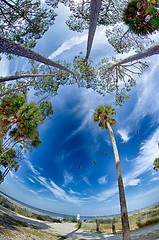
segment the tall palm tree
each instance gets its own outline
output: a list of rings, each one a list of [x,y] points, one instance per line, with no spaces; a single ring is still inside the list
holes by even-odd
[[[116,113],[115,110],[108,105],[104,105],[106,106],[100,106],[95,109],[95,112],[93,116],[93,121],[96,122],[100,121],[99,122],[98,126],[102,128],[100,129],[108,129],[109,131],[113,147],[115,160],[116,164],[117,174],[118,182],[119,194],[120,202],[121,214],[122,228],[123,236],[123,240],[131,240],[131,238],[129,224],[127,209],[125,195],[124,187],[122,177],[121,169],[118,151],[117,148],[116,143],[113,132],[111,126],[114,126],[116,121],[115,120],[113,117]]]

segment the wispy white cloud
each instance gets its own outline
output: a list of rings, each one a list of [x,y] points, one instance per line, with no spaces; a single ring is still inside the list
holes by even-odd
[[[45,196],[45,199],[53,202],[57,202],[57,200],[56,199],[46,198]]]
[[[158,157],[159,153],[158,143],[159,135],[159,129],[156,129],[152,135],[145,141],[142,143],[140,149],[138,157],[134,159],[131,162],[132,165],[129,172],[125,175],[123,177],[125,187],[134,187],[140,184],[141,184],[141,175],[146,172],[153,168],[153,163],[155,158]],[[94,196],[90,196],[86,198],[82,197],[80,194],[80,199],[73,195],[79,195],[79,194],[75,192],[71,189],[69,190],[69,194],[61,188],[55,184],[52,180],[47,179],[41,176],[39,172],[29,163],[29,166],[32,171],[36,175],[34,179],[36,179],[40,184],[53,193],[56,198],[59,199],[77,204],[80,204],[84,202],[89,200],[98,201],[104,201],[110,199],[116,194],[118,194],[118,190],[117,181],[111,188],[101,192],[98,194]],[[106,176],[105,176],[98,179],[98,183],[102,184],[106,183]],[[87,177],[88,176],[82,176],[83,181],[88,185],[91,186],[91,185]],[[158,179],[154,177],[151,181],[154,181]],[[72,179],[69,176],[68,179]]]
[[[116,194],[118,193],[118,189],[117,184],[116,185],[111,187],[112,188],[104,191],[103,191],[95,196],[92,196],[92,200],[93,199],[97,201],[104,201],[110,198]]]
[[[120,135],[123,141],[124,142],[128,142],[130,138],[128,135],[129,134],[127,130],[123,129],[121,129],[117,131]]]
[[[33,166],[29,160],[25,159],[25,161],[29,167],[32,172],[36,175],[37,175],[37,176],[41,174],[33,167]]]
[[[140,182],[141,184],[141,178],[140,180],[139,176],[146,172],[150,169],[152,169],[152,167],[154,160],[158,155],[159,157],[158,138],[159,140],[159,129],[156,129],[156,130],[147,140],[143,142],[140,148],[140,151],[139,156],[132,161],[132,165],[131,169],[132,169],[129,173],[123,176],[124,186],[126,187],[130,187],[139,185]],[[99,201],[104,201],[110,198],[119,192],[118,191],[117,183],[109,189],[100,193],[95,196],[92,196],[92,199]]]
[[[64,141],[64,142],[68,141],[74,136],[80,132],[85,129],[85,128],[88,124],[90,120],[91,118],[92,120],[92,117],[93,111],[89,111],[82,121],[81,125],[75,130],[71,132],[71,134],[67,137],[66,138]]]
[[[159,135],[159,128],[157,128],[154,132],[147,140],[143,142],[140,149],[140,153],[138,157],[136,158],[134,162],[135,170],[137,176],[147,171],[151,168],[152,170],[153,166],[154,159],[158,157],[159,153],[158,143]]]
[[[79,119],[81,119],[79,126],[74,130],[71,132],[69,136],[68,135],[64,141],[65,142],[69,140],[74,136],[80,132],[84,130],[89,131],[90,129],[90,135],[91,133],[94,137],[96,134],[100,134],[101,136],[101,131],[98,127],[92,128],[93,121],[92,120],[93,115],[95,108],[101,104],[103,104],[103,96],[100,95],[95,92],[91,89],[85,89],[81,90],[81,97],[79,103],[75,108],[71,109],[71,113],[72,112],[77,115],[75,116]],[[105,103],[110,104],[112,99],[111,96],[105,96],[104,101],[105,99]]]
[[[28,188],[27,189],[27,190],[36,195],[37,195],[37,192]]]
[[[132,161],[132,168],[131,166],[132,171],[131,171],[125,176],[124,177],[124,185],[127,186],[134,186],[139,184],[140,183],[140,179],[137,177],[144,173],[153,168],[153,164],[154,160],[159,154],[158,142],[159,136],[159,129],[156,129],[154,133],[145,141],[142,143],[138,157]]]
[[[81,36],[73,37],[70,39],[66,41],[55,51],[47,58],[53,59],[62,54],[66,51],[71,49],[75,46],[83,43],[87,41],[88,35],[89,34],[82,34]],[[94,41],[94,45],[97,44],[97,45],[100,44],[100,45],[103,44],[105,45],[106,44],[105,31],[105,27],[98,27],[97,31],[96,32],[95,40]]]
[[[65,170],[64,173],[64,184],[61,186],[65,187],[70,183],[73,181],[73,176]]]
[[[147,59],[145,60],[149,63],[150,67],[141,77],[137,79],[137,86],[136,88],[138,101],[130,115],[128,119],[126,120],[128,121],[131,119],[138,121],[143,118],[147,115],[153,115],[155,119],[155,121],[159,121],[159,113],[158,109],[159,95],[159,86],[158,81],[159,75],[158,68],[159,56],[157,55]]]
[[[137,178],[135,179],[130,179],[127,183],[126,179],[124,182],[125,184],[125,188],[127,186],[136,186],[140,183],[141,179]]]
[[[63,189],[58,186],[51,180],[48,182],[49,181],[44,178],[39,176],[38,178],[40,183],[48,189],[54,194],[57,199],[59,199],[69,202],[73,203],[78,204],[82,203],[83,201],[78,198],[77,197],[68,195]]]
[[[153,181],[159,181],[159,177],[154,177],[150,180]]]
[[[69,191],[69,193],[75,195],[79,195],[80,197],[81,193],[73,191],[71,188]]]
[[[29,180],[33,183],[35,183],[35,181],[29,177],[28,176],[28,180]]]
[[[152,190],[145,191],[140,194],[136,194],[135,199],[143,199],[143,198],[153,194],[159,191],[159,186],[157,186],[151,189]]]
[[[61,55],[64,51],[69,50],[73,47],[82,43],[86,41],[87,39],[87,34],[85,34],[79,37],[73,37],[70,39],[66,41],[54,52],[48,57],[51,59],[53,59],[59,55]]]
[[[10,171],[9,173],[11,177],[15,179],[17,181],[21,183],[26,183],[14,173]]]
[[[87,177],[85,176],[82,177],[82,178],[85,183],[90,186],[91,186],[91,185]]]
[[[52,180],[44,178],[33,166],[29,160],[28,160],[26,161],[32,172],[35,174],[34,179],[47,189],[54,194],[54,196],[58,199],[59,199],[69,202],[77,204],[80,204],[84,201],[80,199],[75,196],[71,196],[68,194],[61,188],[55,184]]]
[[[99,185],[100,184],[104,184],[107,183],[107,179],[105,178],[108,176],[102,176],[104,177],[100,177],[98,180]]]

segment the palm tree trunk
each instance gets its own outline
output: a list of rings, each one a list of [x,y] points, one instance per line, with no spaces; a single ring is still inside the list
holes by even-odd
[[[21,142],[22,141],[18,141],[14,143],[10,148],[3,152],[0,156],[0,158],[3,156],[14,147],[17,143]]]
[[[118,183],[119,193],[120,202],[121,214],[122,228],[123,236],[123,240],[131,240],[130,230],[128,216],[126,203],[124,187],[122,177],[121,168],[120,163],[119,156],[117,148],[116,143],[114,136],[113,131],[108,121],[107,124],[107,125],[110,135],[113,147],[115,159],[117,172]]]
[[[34,51],[28,48],[15,43],[7,39],[0,37],[0,52],[9,53],[7,54],[12,54],[28,58],[45,64],[48,65],[55,67],[72,74],[75,78],[75,73],[60,64],[57,63],[49,59]]]
[[[94,37],[96,29],[98,18],[102,2],[102,0],[91,0],[90,7],[90,16],[89,20],[90,18],[89,29],[87,45],[87,51],[85,60],[87,61],[89,57],[91,50]]]
[[[16,75],[18,76],[14,75],[15,76],[0,77],[0,82],[10,81],[19,79],[23,78],[27,78],[40,77],[55,76],[55,74],[24,74],[20,75]]]
[[[0,180],[0,184],[3,182],[5,177],[6,177],[10,170],[10,167],[7,167],[7,168],[3,174],[2,175]]]
[[[159,54],[159,44],[158,44],[154,46],[138,53],[131,56],[122,60],[108,68],[108,69],[106,70],[111,71],[114,67],[119,66],[126,63],[139,60],[144,58],[149,57],[154,55]]]

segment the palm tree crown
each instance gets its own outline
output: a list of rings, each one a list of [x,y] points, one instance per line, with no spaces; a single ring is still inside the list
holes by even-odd
[[[152,1],[144,0],[131,0],[128,4],[126,9],[124,9],[123,15],[123,19],[126,24],[129,25],[130,30],[139,35],[145,35],[149,33],[152,34],[155,30],[159,30],[159,13],[157,9],[158,5],[157,1],[156,0]]]
[[[98,126],[102,128],[100,129],[106,129],[108,128],[107,123],[108,121],[110,125],[110,126],[114,126],[116,122],[116,120],[112,117],[116,115],[116,111],[112,107],[108,105],[103,105],[105,106],[100,106],[95,109],[95,112],[93,116],[93,120],[94,122],[98,122],[99,120],[99,122]]]

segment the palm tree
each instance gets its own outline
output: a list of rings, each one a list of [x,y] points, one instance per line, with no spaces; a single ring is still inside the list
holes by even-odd
[[[87,45],[87,51],[85,60],[87,61],[89,57],[91,50],[92,45],[94,36],[95,34],[97,24],[99,15],[102,2],[102,0],[91,0],[90,6],[90,10],[89,25],[89,29]]]
[[[4,179],[9,172],[11,169],[11,172],[14,168],[15,172],[17,171],[19,167],[18,160],[19,160],[15,150],[13,149],[12,149],[6,153],[2,158],[2,165],[5,169],[3,173],[1,171],[0,178],[0,185],[4,180]]]
[[[135,34],[140,35],[147,35],[148,33],[152,34],[155,30],[159,30],[159,13],[156,8],[158,6],[157,1],[139,0],[133,0],[129,2],[126,9],[124,10],[123,17],[124,22],[128,25],[130,30],[134,32]]]
[[[26,103],[26,100],[24,95],[9,94],[9,95],[3,98],[0,107],[0,125],[2,129],[2,138],[8,134],[7,140],[2,144],[2,151],[0,155],[1,160],[7,152],[14,148],[15,145],[19,144],[26,145],[26,141],[28,145],[32,145],[32,141],[38,140],[37,135],[37,130],[36,130],[41,123],[45,120],[45,118],[53,114],[54,112],[51,102],[44,101],[40,102],[39,106],[35,103],[34,102]],[[41,143],[40,139],[39,138],[39,143]],[[22,99],[19,98],[21,97]]]
[[[156,158],[153,164],[154,166],[154,170],[158,171],[159,169],[159,158]]]
[[[121,216],[122,224],[123,240],[131,240],[131,239],[128,216],[126,202],[124,188],[122,177],[120,162],[117,148],[116,143],[113,132],[111,126],[114,126],[116,121],[115,120],[112,116],[115,116],[116,113],[115,110],[108,105],[104,105],[106,106],[100,106],[95,109],[95,112],[93,116],[93,121],[96,122],[100,121],[99,122],[98,126],[102,128],[100,129],[108,129],[109,131],[113,147],[115,160],[116,164],[117,174],[118,181],[119,195],[120,200]]]

